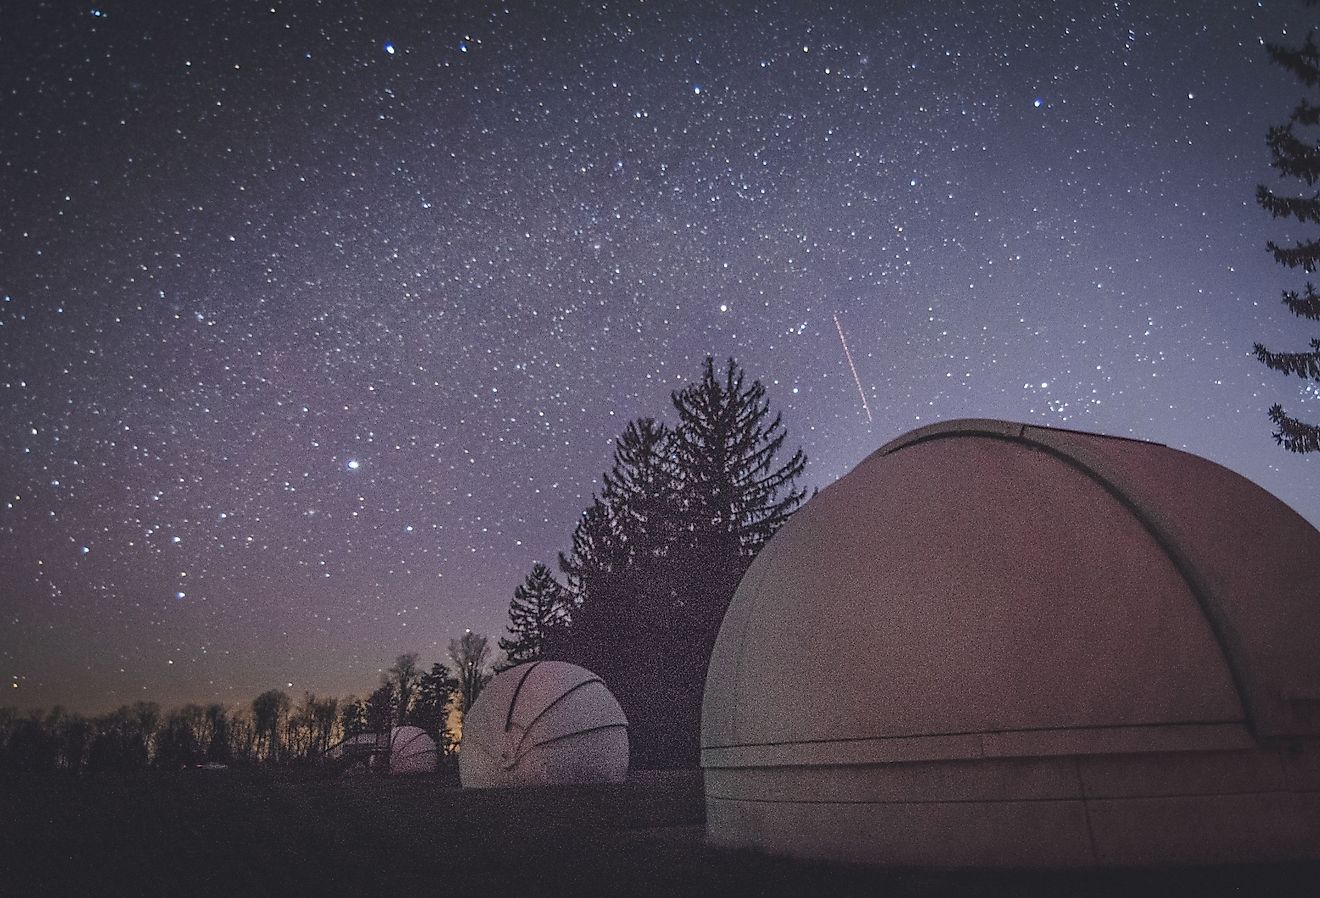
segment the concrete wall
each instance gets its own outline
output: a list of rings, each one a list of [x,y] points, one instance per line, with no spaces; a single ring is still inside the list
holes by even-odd
[[[706,768],[707,828],[712,844],[806,857],[901,866],[1053,867],[1230,863],[1320,858],[1320,741],[1299,749],[941,761],[833,767]]]

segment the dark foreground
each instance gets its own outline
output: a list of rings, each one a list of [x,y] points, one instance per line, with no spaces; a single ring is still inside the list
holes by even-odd
[[[1125,896],[1320,896],[1320,864],[1132,871],[954,873],[908,870],[872,870],[807,863],[708,848],[702,841],[703,804],[699,778],[686,774],[651,774],[620,786],[472,792],[449,786],[440,778],[387,779],[370,776],[332,779],[304,774],[201,770],[137,775],[0,778],[0,895],[361,895],[383,887],[412,886],[429,895],[644,895]]]

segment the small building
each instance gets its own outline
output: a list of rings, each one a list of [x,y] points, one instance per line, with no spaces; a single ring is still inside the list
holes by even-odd
[[[1276,497],[1218,464],[1161,445],[999,421],[961,420],[925,427],[887,444],[805,505],[762,551],[741,582],[722,625],[708,674],[701,727],[709,841],[798,856],[894,865],[947,866],[1076,866],[1241,862],[1320,858],[1320,533]]]

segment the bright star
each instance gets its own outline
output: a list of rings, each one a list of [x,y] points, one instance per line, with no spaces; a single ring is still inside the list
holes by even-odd
[[[395,48],[392,42],[386,41],[383,46],[385,52],[390,55],[395,55]]]
[[[1038,97],[1033,100],[1033,106],[1037,108],[1041,107],[1043,104],[1043,100]]]
[[[349,459],[346,463],[346,469],[354,471],[360,469],[360,464],[358,460],[354,459]]]

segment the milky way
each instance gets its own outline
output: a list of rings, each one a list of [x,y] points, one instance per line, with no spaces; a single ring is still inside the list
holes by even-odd
[[[888,439],[938,418],[996,417],[1152,439],[1207,456],[1243,473],[1320,522],[1315,462],[1276,449],[1264,411],[1276,400],[1306,419],[1320,418],[1320,398],[1251,359],[1253,341],[1300,350],[1309,340],[1277,302],[1298,279],[1274,265],[1263,244],[1290,236],[1253,204],[1254,184],[1271,179],[1263,135],[1301,96],[1289,75],[1266,63],[1261,40],[1298,40],[1304,9],[1297,3],[919,4],[437,3],[9,3],[0,33],[0,668],[6,704],[104,709],[127,701],[245,701],[264,688],[363,694],[398,652],[417,650],[429,664],[464,627],[498,635],[513,589],[537,559],[553,562],[608,463],[613,438],[631,417],[670,415],[669,393],[697,376],[704,356],[739,358],[809,455],[808,485],[827,485]],[[834,314],[845,321],[871,424],[835,335]]]

